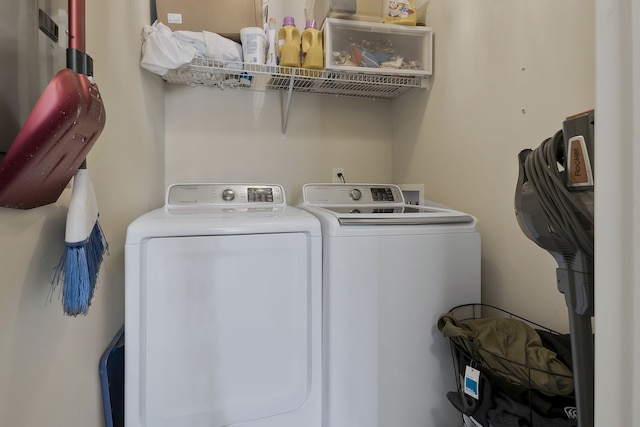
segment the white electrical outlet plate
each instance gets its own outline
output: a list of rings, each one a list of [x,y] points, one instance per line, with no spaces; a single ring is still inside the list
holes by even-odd
[[[335,183],[341,183],[345,181],[341,180],[338,174],[342,174],[342,175],[344,179],[344,168],[333,168],[332,171],[332,182]]]

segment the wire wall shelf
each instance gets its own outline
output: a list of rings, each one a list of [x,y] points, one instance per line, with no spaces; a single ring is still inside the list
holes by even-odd
[[[231,88],[245,88],[262,91],[268,90],[301,93],[308,93],[324,95],[344,96],[377,100],[391,100],[413,88],[428,88],[428,78],[421,76],[398,76],[368,73],[358,73],[328,70],[318,70],[224,61],[196,58],[190,63],[170,71],[162,77],[167,83],[182,84],[193,86],[216,86],[222,89]]]

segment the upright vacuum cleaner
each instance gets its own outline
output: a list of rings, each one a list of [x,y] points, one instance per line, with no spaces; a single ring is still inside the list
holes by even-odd
[[[535,150],[526,149],[519,153],[519,174],[515,194],[515,210],[518,223],[526,236],[553,256],[558,265],[557,272],[558,290],[564,294],[569,316],[578,427],[594,427],[594,341],[591,321],[594,314],[594,240],[593,202],[594,190],[593,166],[594,162],[594,110],[567,117],[560,131],[546,140]]]

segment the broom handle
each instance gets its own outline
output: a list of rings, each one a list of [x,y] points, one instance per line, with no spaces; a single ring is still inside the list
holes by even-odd
[[[85,0],[68,0],[69,33],[68,36],[68,45],[69,49],[78,51],[85,55],[86,50],[85,41]],[[79,168],[80,169],[86,169],[86,158],[85,158]],[[71,68],[78,68],[76,63],[72,66],[68,64]],[[88,70],[81,70],[86,73]],[[81,71],[76,69],[75,71]]]
[[[68,3],[69,29],[68,40],[69,48],[78,50],[85,53],[85,0],[69,0]]]

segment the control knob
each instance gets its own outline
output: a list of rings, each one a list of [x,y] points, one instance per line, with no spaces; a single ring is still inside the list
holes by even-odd
[[[358,189],[353,189],[352,191],[351,189],[350,195],[352,199],[352,200],[356,201],[361,199],[362,195],[361,191]]]
[[[227,201],[231,201],[235,198],[235,194],[233,190],[231,189],[225,189],[222,194],[222,196],[223,200]]]

